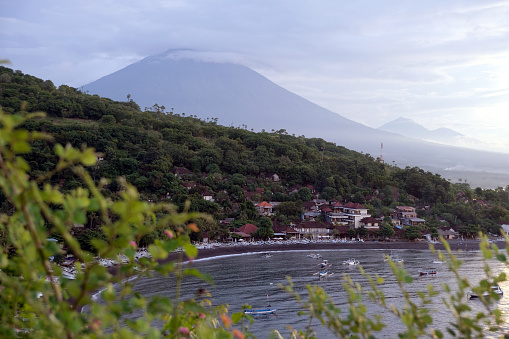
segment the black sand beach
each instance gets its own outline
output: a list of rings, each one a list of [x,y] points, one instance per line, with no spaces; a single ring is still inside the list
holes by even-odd
[[[199,249],[197,259],[209,258],[217,256],[255,252],[284,251],[287,250],[300,250],[313,252],[317,250],[352,249],[377,249],[382,250],[401,249],[430,250],[430,243],[426,242],[395,241],[393,242],[368,242],[349,242],[345,243],[335,242],[311,242],[306,244],[294,243],[285,243],[274,245],[255,245],[233,246],[220,246],[209,249]],[[448,240],[450,248],[454,251],[470,251],[479,250],[479,240]],[[505,241],[496,241],[497,248],[505,248]],[[435,249],[440,250],[445,250],[444,246],[440,243],[434,245]]]

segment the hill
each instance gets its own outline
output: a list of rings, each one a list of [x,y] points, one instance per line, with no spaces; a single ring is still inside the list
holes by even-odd
[[[142,107],[151,107],[156,103],[176,113],[196,116],[202,119],[217,118],[218,123],[227,126],[246,127],[255,131],[276,131],[283,130],[290,134],[318,137],[356,151],[383,158],[387,163],[394,163],[401,167],[416,166],[434,172],[454,181],[466,176],[475,186],[492,187],[478,175],[470,177],[469,172],[483,172],[488,180],[492,172],[503,179],[493,187],[504,186],[509,180],[509,156],[505,154],[454,147],[423,141],[368,127],[345,118],[284,89],[247,67],[229,62],[215,62],[204,60],[200,53],[189,51],[179,51],[171,50],[156,56],[149,57],[82,87],[86,92],[121,101],[126,100],[128,94]],[[462,171],[461,176],[455,171]]]
[[[448,145],[457,146],[462,146],[469,145],[470,148],[479,148],[484,145],[481,141],[467,136],[448,128],[440,128],[432,130],[426,128],[412,120],[407,118],[400,117],[377,128],[381,130],[402,135],[406,137]]]

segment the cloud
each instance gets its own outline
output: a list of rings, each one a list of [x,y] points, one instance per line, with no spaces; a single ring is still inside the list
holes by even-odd
[[[0,17],[0,58],[10,58],[13,68],[54,82],[78,87],[113,72],[147,56],[159,54],[168,49],[192,49],[204,52],[200,55],[211,60],[224,59],[249,66],[285,88],[351,119],[376,127],[399,116],[408,117],[432,127],[455,127],[466,121],[473,124],[488,113],[496,121],[508,105],[509,48],[508,1],[487,0],[483,1],[472,0],[459,2],[390,0],[386,1],[303,1],[171,0],[121,1],[113,0],[80,2],[63,0],[44,2],[33,0],[19,0],[4,3]],[[479,138],[479,131],[468,129],[472,136]]]

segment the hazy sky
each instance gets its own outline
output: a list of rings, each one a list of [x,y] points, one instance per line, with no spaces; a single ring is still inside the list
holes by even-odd
[[[283,87],[341,115],[374,128],[402,116],[413,120],[428,128],[447,127],[492,144],[492,149],[509,151],[509,33],[509,1],[480,0],[470,1],[417,0],[369,1],[316,0],[310,1],[244,0],[74,0],[0,0],[0,59],[9,59],[12,63],[7,66],[53,82],[78,87],[124,67],[147,56],[161,53],[168,49],[187,48],[223,54],[254,69]]]

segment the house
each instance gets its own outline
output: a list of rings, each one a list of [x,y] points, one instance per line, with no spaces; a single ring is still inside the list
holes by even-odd
[[[417,213],[416,212],[415,207],[407,206],[396,206],[396,214],[398,219],[412,218],[416,218],[417,217]]]
[[[343,204],[340,202],[334,202],[330,207],[332,208],[334,212],[341,212],[343,207]]]
[[[317,221],[303,221],[295,226],[295,230],[299,232],[300,235],[307,238],[316,239],[329,238],[330,236],[329,228],[330,228],[329,224]]]
[[[237,231],[246,233],[251,235],[255,233],[256,232],[258,228],[256,225],[252,224],[246,224],[235,230]]]
[[[380,221],[378,218],[376,218],[369,216],[371,217],[365,217],[360,220],[360,226],[362,226],[369,230],[378,230]]]
[[[208,201],[212,201],[212,202],[214,201],[213,196],[210,192],[206,191],[201,194],[201,196],[202,196],[204,200]]]
[[[318,208],[317,204],[313,201],[306,201],[302,203],[302,212],[317,211],[318,209]]]
[[[273,215],[273,206],[269,203],[265,201],[262,201],[262,202],[256,205],[255,207],[260,215],[269,216],[269,215]]]
[[[259,228],[255,225],[251,224],[245,224],[239,228],[230,230],[230,233],[235,234],[243,238],[251,238],[257,230]]]
[[[501,221],[503,222],[499,222],[499,224],[503,231],[507,234],[509,234],[509,221]]]
[[[359,203],[348,202],[348,203],[342,206],[343,214],[347,217],[344,219],[348,226],[352,228],[356,228],[360,227],[360,219],[370,216],[368,213],[368,209]]]
[[[273,225],[274,237],[280,237],[285,239],[293,237],[297,237],[299,236],[299,232],[287,225],[282,224],[277,221],[273,221]]]
[[[416,218],[416,217],[414,218],[405,218],[401,219],[403,224],[403,225],[410,226],[423,225],[425,224],[425,220],[420,218]]]
[[[445,239],[454,239],[457,237],[458,233],[451,228],[447,229],[441,228],[438,229],[438,234],[444,238]]]
[[[192,172],[187,169],[183,167],[176,167],[173,173],[174,173],[175,176],[178,177],[182,179],[187,178],[192,176]]]
[[[333,225],[345,225],[348,223],[346,222],[347,216],[341,212],[330,212],[325,215],[326,221],[332,224]]]

